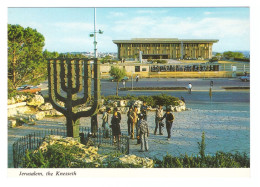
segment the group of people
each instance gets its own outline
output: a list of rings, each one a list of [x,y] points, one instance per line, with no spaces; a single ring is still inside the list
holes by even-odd
[[[102,120],[102,127],[104,131],[104,137],[107,138],[108,138],[109,134],[109,128],[113,129],[112,130],[112,134],[114,143],[118,142],[120,141],[121,131],[120,122],[121,124],[121,114],[116,107],[113,112],[113,114],[111,120],[111,124],[110,126],[108,122],[109,120],[109,113],[111,112],[111,108],[107,108],[105,112],[103,113]]]
[[[127,125],[128,135],[129,135],[131,139],[137,139],[137,144],[141,144],[141,150],[139,151],[148,151],[149,149],[148,141],[149,133],[149,129],[147,119],[147,104],[144,100],[139,112],[137,106],[130,107],[128,112],[127,113]],[[121,133],[121,126],[120,128],[121,120],[121,115],[117,108],[114,109],[113,114],[111,118],[111,125],[109,125],[109,113],[111,112],[111,108],[107,108],[107,109],[103,114],[102,119],[103,121],[102,126],[104,130],[104,136],[108,138],[108,132],[110,127],[112,130],[112,134],[114,143],[118,142],[119,144]],[[159,129],[159,135],[163,135],[162,130],[164,126],[163,120],[165,119],[166,124],[167,136],[168,134],[167,139],[170,140],[171,136],[172,126],[174,119],[174,115],[172,114],[170,109],[167,109],[165,115],[163,111],[162,105],[158,105],[160,106],[156,109],[155,120],[155,126],[154,135],[157,135],[157,129]]]

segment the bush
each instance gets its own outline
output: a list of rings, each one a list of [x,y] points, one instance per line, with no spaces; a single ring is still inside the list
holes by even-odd
[[[143,95],[139,96],[130,95],[124,96],[118,96],[112,95],[105,97],[103,97],[105,100],[106,103],[108,100],[137,100],[146,101],[146,102],[148,106],[156,107],[156,105],[168,106],[171,105],[175,106],[178,105],[179,98],[172,96],[170,96],[166,94],[160,94],[162,95],[144,96]]]
[[[218,152],[216,154],[212,156],[208,155],[203,158],[205,159],[203,159],[199,156],[188,156],[187,154],[179,156],[179,157],[172,156],[168,154],[164,156],[162,161],[157,159],[155,159],[155,163],[156,167],[161,168],[249,168],[250,164],[249,159],[245,153],[243,155],[238,152],[234,154],[230,153]]]
[[[22,163],[22,168],[92,168],[96,167],[103,168],[140,168],[144,167],[144,162],[142,161],[137,164],[124,162],[124,163],[119,161],[119,158],[125,156],[121,153],[115,152],[104,154],[100,154],[95,157],[92,152],[88,157],[86,157],[86,153],[82,148],[82,144],[77,146],[75,145],[69,145],[65,144],[56,144],[48,145],[42,152],[40,148],[35,151],[27,151]],[[178,156],[172,156],[167,153],[162,160],[157,159],[153,159],[153,163],[150,167],[161,168],[250,168],[250,160],[246,153],[240,154],[238,151],[234,154],[230,153],[218,152],[214,155],[205,155],[205,134],[203,131],[201,143],[199,143],[199,150],[200,154],[195,156],[188,156],[187,154]],[[85,162],[84,159],[86,158],[91,159],[93,162]],[[146,159],[145,157],[140,159]]]
[[[205,141],[205,134],[203,131],[202,135],[202,139],[200,144],[198,141],[199,155],[196,156],[181,155],[178,157],[172,156],[167,153],[167,155],[163,157],[163,161],[156,159],[155,158],[155,163],[156,167],[163,168],[249,168],[250,166],[250,160],[247,155],[246,153],[240,154],[241,153],[237,152],[234,154],[230,153],[226,153],[218,151],[215,155],[205,155],[205,150],[206,146]]]
[[[157,62],[157,64],[166,64],[167,62],[167,60],[162,60],[156,59],[158,60],[153,60],[153,62]]]
[[[25,156],[23,159],[22,167],[25,168],[141,168],[144,166],[141,164],[129,164],[120,162],[119,158],[124,155],[119,152],[114,152],[100,155],[102,159],[97,158],[93,155],[89,157],[91,157],[92,162],[86,162],[78,158],[84,158],[85,153],[80,147],[74,146],[69,146],[58,144],[54,144],[52,145],[48,145],[46,150],[43,153],[40,148],[36,151],[27,151]]]
[[[218,58],[216,57],[214,57],[210,59],[209,62],[218,62]]]
[[[14,97],[18,95],[23,95],[29,97],[27,98],[33,97],[34,94],[27,92],[19,92],[16,90],[8,90],[8,99],[11,99],[9,98]]]
[[[94,167],[94,166],[90,164],[90,165],[82,161],[80,161],[73,155],[79,155],[83,153],[82,150],[75,146],[71,147],[64,146],[64,145],[55,144],[53,145],[47,146],[47,150],[43,153],[39,148],[37,152],[31,151],[27,151],[25,157],[23,161],[23,168],[72,168],[83,167],[81,168],[90,167]]]

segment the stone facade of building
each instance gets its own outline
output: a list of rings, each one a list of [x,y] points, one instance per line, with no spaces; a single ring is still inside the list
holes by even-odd
[[[162,39],[156,38],[136,38],[129,40],[112,40],[117,45],[118,49],[118,58],[121,59],[134,58],[138,58],[141,50],[143,60],[144,59],[208,59],[212,58],[212,48],[213,44],[219,41],[216,39],[188,39],[166,38]]]

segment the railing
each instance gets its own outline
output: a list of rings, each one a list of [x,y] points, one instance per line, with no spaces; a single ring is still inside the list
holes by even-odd
[[[13,158],[14,168],[17,168],[22,167],[22,159],[23,159],[25,155],[27,150],[34,150],[38,148],[42,143],[44,141],[44,137],[50,135],[58,135],[66,137],[66,133],[67,134],[65,129],[50,129],[46,130],[43,130],[39,132],[35,132],[27,135],[18,139],[13,145]],[[102,129],[98,129],[95,136],[92,135],[90,128],[84,127],[80,127],[81,142],[85,144],[90,136],[92,138],[91,139],[95,146],[102,147],[104,146],[104,150],[105,148],[104,144],[105,145],[109,145],[113,150],[121,151],[120,152],[125,154],[129,154],[129,137],[126,136],[122,134],[119,142],[115,143],[114,142],[111,130],[112,129],[108,130],[108,135],[106,138],[105,135],[106,135],[104,130]]]

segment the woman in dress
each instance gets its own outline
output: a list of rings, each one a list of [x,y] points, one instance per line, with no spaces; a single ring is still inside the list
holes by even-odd
[[[117,141],[119,146],[120,137],[121,133],[120,124],[120,120],[121,120],[118,115],[117,111],[114,111],[111,121],[112,133],[114,141],[115,144]]]

